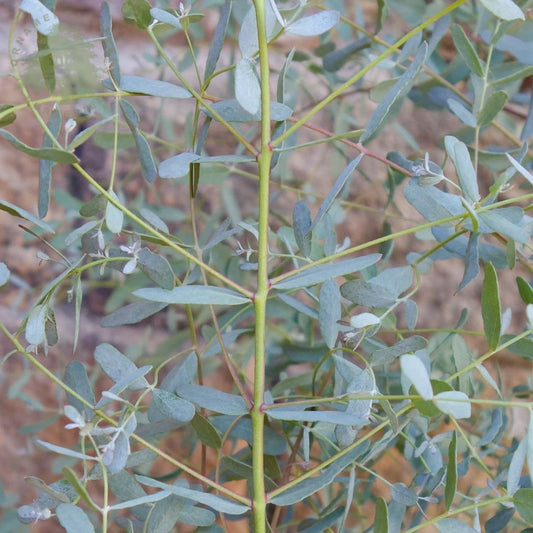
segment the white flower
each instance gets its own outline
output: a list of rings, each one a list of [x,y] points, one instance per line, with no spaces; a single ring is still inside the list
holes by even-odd
[[[138,255],[141,249],[141,245],[140,240],[135,240],[131,246],[120,245],[120,249],[123,251],[133,256],[124,266],[122,272],[127,275],[132,273],[135,269],[137,264],[138,259]]]

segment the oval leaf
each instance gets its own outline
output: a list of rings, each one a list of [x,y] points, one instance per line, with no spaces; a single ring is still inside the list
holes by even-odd
[[[340,14],[336,11],[330,10],[326,10],[297,20],[286,27],[286,31],[293,34],[303,36],[312,36],[324,33],[334,27],[340,21]]]
[[[239,305],[250,302],[250,299],[241,295],[237,292],[229,289],[217,287],[200,285],[185,285],[169,290],[154,288],[145,288],[136,290],[133,294],[138,297],[148,300],[170,304],[188,304],[211,305]]]
[[[471,405],[468,400],[468,396],[462,392],[456,391],[447,391],[436,394],[433,400],[438,409],[444,413],[459,419],[471,417]]]
[[[518,19],[525,20],[524,14],[520,8],[511,0],[480,0],[484,7],[492,13],[499,18],[503,20],[513,20]]]
[[[430,379],[424,364],[416,355],[410,354],[406,354],[401,357],[400,361],[402,373],[415,388],[424,400],[428,400],[433,397],[433,393]]]
[[[58,506],[56,510],[57,517],[61,525],[66,529],[67,533],[94,533],[95,530],[89,519],[82,509],[71,504],[64,503]]]

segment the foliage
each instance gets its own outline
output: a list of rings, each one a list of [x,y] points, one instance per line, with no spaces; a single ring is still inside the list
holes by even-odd
[[[163,0],[124,0],[121,13],[135,35],[146,35],[150,43],[138,72],[122,70],[108,3],[100,9],[102,82],[82,78],[85,62],[62,69],[58,57],[65,52],[66,34],[54,1],[23,0],[8,35],[10,59],[23,102],[0,107],[1,141],[39,162],[38,216],[2,198],[0,208],[23,222],[42,259],[56,258],[55,277],[40,289],[16,332],[0,324],[13,349],[2,359],[21,357],[63,391],[55,413],[68,419],[64,430],[80,434],[76,447],[36,439],[39,447],[61,457],[62,479],[50,484],[30,478],[40,496],[17,509],[21,523],[55,519],[68,532],[108,531],[114,522],[127,531],[167,532],[186,523],[200,531],[232,531],[232,521],[243,520],[250,531],[418,531],[433,524],[441,531],[525,531],[532,526],[533,426],[531,422],[533,381],[526,371],[512,391],[495,376],[494,360],[521,359],[529,371],[533,352],[533,302],[531,248],[532,153],[527,144],[533,133],[533,102],[525,92],[532,73],[533,22],[531,1],[494,0],[442,2],[382,0],[365,4],[332,0],[311,3],[276,0],[198,0],[172,8]],[[451,324],[428,330],[426,293],[438,282],[435,263],[445,261],[464,272],[457,292],[482,278],[481,297],[468,311],[480,316],[484,332],[465,330],[466,310]],[[147,345],[123,347],[99,342],[89,363],[75,359],[88,293],[104,283],[110,290],[102,327],[147,329]],[[64,370],[50,370],[46,356],[66,333],[56,326],[57,306],[67,298],[75,320],[74,353]],[[431,117],[443,141],[426,154],[401,121],[416,105]],[[110,163],[107,181],[98,180],[85,166],[82,148],[92,141],[107,151]],[[356,244],[337,236],[359,212],[383,234]],[[512,296],[526,312],[511,325],[510,310],[502,310],[501,274],[512,269],[517,273]],[[90,199],[81,200],[52,187],[67,165],[76,170],[76,187],[89,186]],[[31,117],[44,132],[41,147],[26,145],[9,128]],[[26,13],[32,17],[37,35],[37,50],[21,51],[17,39]],[[510,407],[525,410],[530,424],[520,439],[507,437]],[[12,274],[16,257],[0,264],[0,282],[5,292],[19,290]],[[403,476],[381,469],[380,461],[389,456],[403,465]],[[73,54],[83,49],[96,56],[93,38],[67,45]],[[165,324],[169,339],[160,343],[149,339],[154,324]],[[322,176],[305,158],[319,151],[328,173]],[[441,118],[455,116],[456,131],[442,131]],[[65,209],[60,220],[48,214],[51,201]],[[390,131],[408,140],[412,152],[391,140]],[[365,199],[353,200],[353,186],[366,187]],[[91,120],[83,125],[76,105],[83,105]],[[369,25],[362,14],[366,6],[377,16]],[[302,162],[306,174],[296,178],[294,160]],[[231,390],[220,381],[221,368],[231,378]],[[499,145],[486,148],[490,135]],[[216,20],[213,35],[204,32]]]

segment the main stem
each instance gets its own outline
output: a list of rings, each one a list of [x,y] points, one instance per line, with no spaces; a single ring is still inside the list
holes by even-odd
[[[259,186],[259,221],[257,291],[254,298],[255,318],[255,350],[254,373],[254,403],[251,414],[253,436],[252,449],[253,475],[253,517],[255,533],[264,533],[266,529],[266,502],[264,478],[264,418],[263,407],[265,387],[265,371],[266,355],[265,351],[266,333],[266,307],[269,288],[268,269],[268,245],[269,189],[270,169],[272,157],[271,138],[270,109],[269,67],[265,17],[265,0],[254,0],[257,24],[261,91],[261,148],[258,158]]]

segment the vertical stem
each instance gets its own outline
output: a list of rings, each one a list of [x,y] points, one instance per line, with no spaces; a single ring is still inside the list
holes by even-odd
[[[262,407],[264,401],[266,352],[265,354],[266,331],[266,305],[269,288],[268,269],[268,239],[269,189],[270,169],[272,157],[270,114],[269,64],[265,18],[265,0],[253,0],[256,14],[258,38],[261,93],[261,148],[258,157],[259,185],[259,223],[257,289],[254,300],[255,314],[255,349],[254,372],[254,403],[251,413],[253,437],[252,455],[253,467],[253,516],[255,533],[264,533],[266,528],[266,502],[264,478],[264,415]]]

